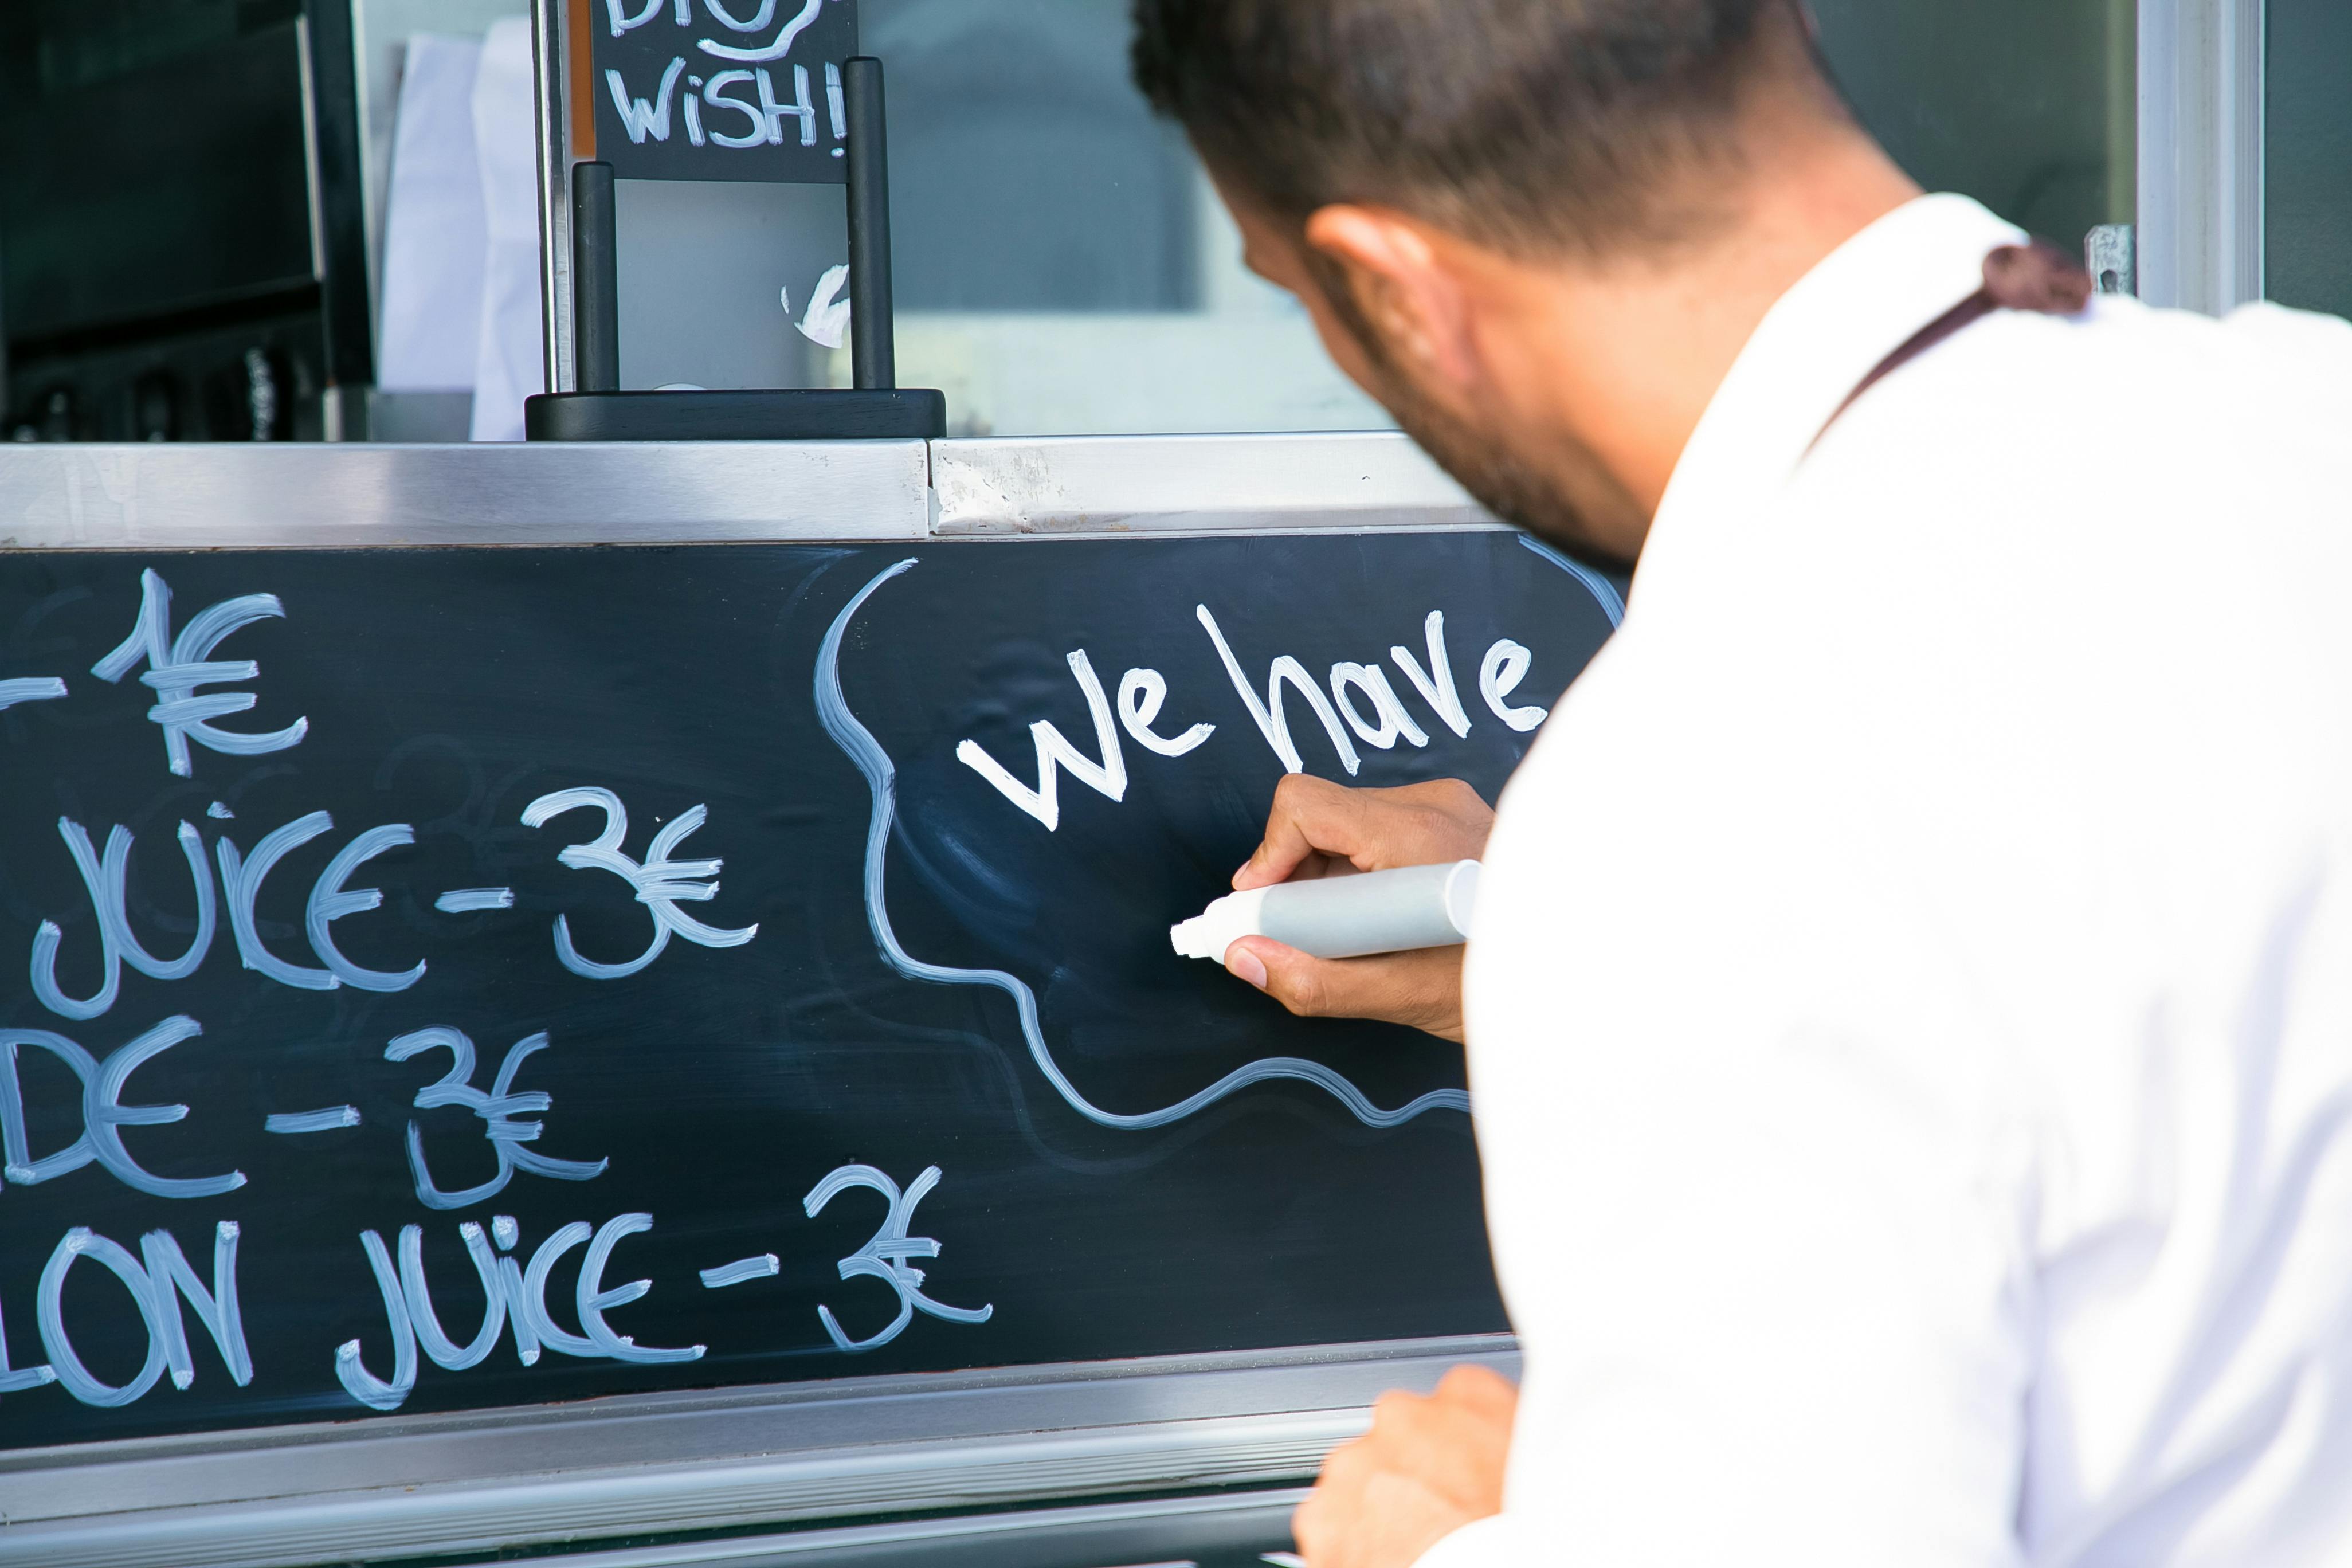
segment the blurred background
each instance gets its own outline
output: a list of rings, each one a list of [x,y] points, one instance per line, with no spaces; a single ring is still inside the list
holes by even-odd
[[[530,33],[526,0],[11,0],[0,13],[0,407],[15,440],[467,439],[519,437],[521,397],[541,382]],[[900,384],[944,389],[955,436],[1380,428],[1385,417],[1328,368],[1299,309],[1240,268],[1237,240],[1181,138],[1153,120],[1126,78],[1126,0],[863,0],[862,47],[888,65]],[[1925,185],[1969,193],[2024,226],[2069,245],[2135,219],[2138,0],[1814,0],[1827,53],[1860,115]],[[843,252],[840,187],[622,181],[618,199],[625,386],[846,385],[846,355],[798,329],[822,269]],[[2321,310],[2352,306],[2352,5],[2346,0],[2266,0],[2260,283],[2271,298]]]

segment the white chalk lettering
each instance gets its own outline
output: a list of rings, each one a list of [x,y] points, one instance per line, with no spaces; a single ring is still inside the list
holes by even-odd
[[[148,668],[142,679],[159,698],[147,716],[163,729],[169,771],[182,778],[192,774],[189,741],[226,755],[254,756],[291,748],[307,734],[307,718],[271,733],[253,734],[221,731],[210,721],[256,708],[259,699],[249,691],[196,696],[196,688],[258,679],[259,668],[254,660],[211,661],[210,655],[229,635],[256,621],[286,616],[276,595],[257,594],[224,601],[198,613],[173,638],[170,627],[171,590],[159,574],[149,569],[142,574],[142,600],[136,629],[91,669],[110,685],[144,662]]]
[[[1432,611],[1424,623],[1429,665],[1425,671],[1411,651],[1401,646],[1391,647],[1390,655],[1421,695],[1457,737],[1466,737],[1472,725],[1454,686],[1446,648],[1443,612]]]
[[[399,1238],[399,1268],[402,1291],[414,1332],[425,1355],[444,1370],[465,1371],[487,1359],[503,1333],[508,1320],[509,1300],[496,1257],[479,1225],[469,1221],[459,1225],[460,1237],[477,1273],[485,1298],[483,1321],[472,1342],[460,1348],[446,1334],[433,1306],[422,1258],[422,1226],[404,1226]]]
[[[533,1358],[539,1346],[578,1358],[592,1358],[601,1353],[591,1341],[561,1329],[549,1316],[545,1302],[546,1285],[555,1265],[570,1251],[590,1240],[593,1228],[586,1223],[574,1221],[562,1226],[536,1249],[528,1268],[521,1275],[521,1288],[516,1297],[519,1319],[530,1329]]]
[[[610,1220],[598,1229],[583,1260],[575,1292],[575,1309],[585,1337],[604,1354],[620,1362],[643,1364],[663,1364],[696,1361],[705,1354],[707,1347],[656,1348],[637,1345],[632,1338],[616,1333],[606,1322],[604,1313],[641,1299],[651,1291],[651,1282],[644,1279],[607,1289],[602,1286],[603,1271],[620,1238],[652,1230],[654,1220],[649,1214],[631,1212]]]
[[[5,1180],[22,1185],[34,1185],[69,1173],[94,1161],[96,1154],[85,1129],[65,1149],[37,1158],[31,1152],[18,1068],[19,1048],[29,1046],[49,1052],[71,1070],[83,1095],[100,1073],[95,1058],[79,1044],[45,1029],[0,1031],[0,1153],[5,1153]]]
[[[299,965],[270,952],[259,935],[255,910],[265,881],[286,855],[332,830],[332,818],[324,811],[310,813],[264,837],[247,858],[226,835],[215,846],[232,931],[243,966],[291,987],[324,991],[346,984],[372,992],[395,992],[415,984],[426,972],[422,961],[405,973],[377,972],[356,964],[342,955],[331,931],[334,921],[382,906],[383,896],[378,889],[347,889],[344,884],[361,865],[392,848],[414,843],[414,830],[404,823],[369,828],[336,855],[314,883],[306,906],[305,925],[311,947],[326,967]],[[201,967],[215,937],[216,911],[212,869],[205,863],[200,833],[184,820],[177,824],[177,836],[194,886],[194,931],[182,954],[167,959],[151,953],[130,926],[126,889],[132,836],[120,825],[111,830],[102,857],[93,847],[87,830],[69,818],[59,818],[58,828],[91,900],[101,948],[99,988],[86,998],[67,995],[55,973],[64,934],[55,921],[44,921],[34,937],[31,973],[34,994],[49,1010],[77,1020],[92,1019],[109,1011],[118,998],[122,964],[165,983],[184,980]]]
[[[1330,679],[1333,699],[1352,730],[1367,743],[1382,751],[1392,749],[1401,738],[1419,748],[1429,744],[1428,735],[1409,717],[1382,669],[1356,663],[1343,662],[1333,665]],[[1377,720],[1364,719],[1351,699],[1350,691],[1360,692],[1371,701]]]
[[[493,1215],[488,1241],[478,1223],[460,1224],[460,1236],[484,1295],[483,1318],[472,1340],[461,1345],[448,1335],[433,1305],[424,1261],[422,1226],[405,1226],[399,1236],[397,1265],[378,1231],[367,1230],[360,1237],[378,1285],[393,1353],[392,1376],[383,1379],[367,1371],[362,1340],[346,1341],[335,1352],[338,1378],[352,1397],[376,1410],[396,1409],[415,1387],[421,1347],[425,1358],[446,1371],[461,1373],[483,1363],[509,1331],[520,1363],[535,1366],[546,1350],[582,1359],[605,1359],[642,1364],[692,1361],[707,1353],[704,1346],[668,1348],[643,1346],[611,1327],[604,1314],[647,1296],[653,1286],[646,1279],[606,1289],[602,1275],[618,1241],[653,1228],[652,1215],[634,1212],[614,1217],[597,1228],[578,1220],[561,1226],[534,1250],[525,1269],[509,1255],[520,1241],[520,1228],[512,1215]],[[556,1325],[547,1309],[546,1294],[551,1275],[563,1258],[587,1243],[572,1297],[584,1332],[576,1335]]]
[[[355,1106],[345,1104],[305,1112],[270,1113],[265,1116],[265,1131],[277,1135],[306,1135],[356,1127],[362,1124],[362,1115]]]
[[[168,1363],[165,1339],[153,1282],[143,1265],[122,1247],[83,1227],[74,1227],[59,1241],[44,1268],[37,1289],[37,1320],[45,1352],[58,1384],[79,1403],[110,1409],[129,1405],[145,1394],[161,1378]],[[134,1300],[149,1334],[146,1356],[141,1370],[128,1384],[112,1386],[95,1377],[82,1362],[63,1323],[62,1289],[72,1266],[85,1256],[112,1272]]]
[[[709,901],[718,896],[723,860],[671,861],[670,855],[707,821],[707,808],[698,804],[678,816],[654,837],[642,866],[623,852],[628,824],[626,809],[613,792],[592,786],[553,792],[530,803],[520,820],[534,829],[570,811],[592,807],[604,813],[604,828],[593,842],[566,847],[557,856],[560,863],[573,869],[604,868],[630,885],[656,925],[651,945],[635,960],[612,965],[585,958],[573,946],[567,918],[559,914],[553,927],[559,960],[574,973],[602,981],[626,977],[646,968],[662,953],[673,933],[709,949],[730,949],[748,943],[758,934],[758,924],[736,930],[719,930],[692,920],[675,908],[678,901]]]
[[[371,1408],[385,1411],[398,1408],[414,1388],[417,1373],[417,1339],[396,1270],[379,1234],[372,1229],[362,1233],[362,1242],[377,1282],[394,1348],[394,1371],[390,1380],[379,1379],[370,1373],[362,1361],[362,1342],[356,1338],[343,1342],[335,1352],[336,1376],[352,1397]]]
[[[675,58],[664,72],[654,103],[632,96],[618,68],[607,68],[605,75],[612,100],[623,123],[624,131],[633,144],[643,145],[649,135],[655,142],[667,142],[670,134],[670,107],[674,89],[686,67],[684,58]]]
[[[132,835],[119,824],[110,830],[102,859],[94,849],[86,829],[68,817],[59,817],[58,828],[90,899],[100,942],[101,975],[99,990],[87,999],[67,997],[56,979],[56,958],[64,936],[55,921],[43,921],[36,934],[32,953],[31,981],[36,996],[52,1012],[84,1022],[110,1010],[119,994],[121,964],[127,963],[142,973],[164,981],[179,981],[194,973],[205,956],[215,934],[215,907],[212,878],[197,831],[183,819],[176,831],[194,884],[196,929],[186,950],[177,958],[163,961],[149,953],[129,925],[126,887]]]
[[[630,31],[651,23],[662,8],[666,0],[647,0],[641,9],[632,16],[625,13],[625,0],[606,0],[606,10],[612,37],[618,39]]]
[[[0,711],[24,703],[63,700],[68,695],[67,683],[58,678],[20,678],[0,680]]]
[[[383,894],[375,888],[345,890],[344,884],[358,867],[386,850],[415,842],[413,828],[404,823],[377,826],[360,835],[333,858],[314,886],[306,910],[306,930],[313,950],[330,973],[344,984],[368,992],[391,993],[409,988],[424,977],[427,966],[421,961],[405,972],[394,973],[362,968],[342,956],[330,931],[332,921],[382,906]]]
[[[794,326],[803,336],[825,348],[838,348],[845,339],[853,316],[853,300],[836,298],[848,280],[846,264],[835,264],[821,274],[804,312]]]
[[[175,1387],[184,1391],[194,1384],[194,1364],[182,1314],[183,1298],[209,1334],[233,1382],[240,1387],[250,1384],[254,1367],[243,1330],[236,1279],[236,1257],[240,1228],[235,1222],[222,1221],[216,1225],[212,1283],[208,1288],[188,1262],[172,1232],[161,1228],[142,1237],[142,1253],[157,1310],[155,1321],[162,1336],[165,1360]]]
[[[714,58],[748,64],[764,63],[785,58],[801,33],[817,20],[824,0],[806,0],[802,8],[782,28],[774,40],[763,47],[746,48],[719,44],[709,39],[698,40],[698,47]]]
[[[939,1258],[941,1245],[933,1238],[908,1237],[914,1209],[941,1179],[940,1167],[929,1166],[903,1194],[891,1177],[871,1165],[853,1164],[838,1168],[823,1179],[803,1199],[804,1212],[813,1219],[833,1198],[852,1188],[865,1187],[883,1195],[888,1205],[882,1225],[861,1248],[838,1262],[838,1274],[844,1281],[861,1277],[877,1279],[898,1294],[898,1313],[886,1328],[862,1340],[851,1339],[827,1305],[817,1308],[822,1324],[837,1350],[854,1354],[887,1344],[904,1331],[918,1310],[942,1321],[967,1325],[987,1322],[992,1315],[992,1303],[977,1309],[954,1308],[934,1301],[921,1292],[925,1272],[911,1266],[910,1259]]]
[[[215,845],[234,934],[243,966],[293,988],[321,991],[335,989],[341,983],[331,971],[290,963],[269,952],[259,937],[254,908],[268,874],[287,853],[332,830],[332,819],[327,812],[317,810],[263,837],[248,860],[225,834]]]
[[[85,1080],[83,1106],[85,1135],[98,1163],[124,1184],[150,1195],[176,1199],[194,1199],[223,1195],[246,1184],[245,1174],[235,1171],[215,1177],[176,1179],[158,1176],[142,1168],[121,1142],[121,1127],[170,1124],[184,1120],[190,1111],[185,1104],[126,1106],[118,1102],[131,1073],[149,1061],[203,1032],[197,1021],[184,1016],[168,1018],[110,1055],[95,1079]]]
[[[714,1268],[699,1270],[699,1277],[706,1289],[722,1289],[761,1279],[776,1277],[781,1271],[780,1260],[774,1253],[765,1253]],[[5,1356],[5,1344],[0,1344],[0,1356]]]
[[[1304,762],[1292,738],[1282,690],[1286,681],[1307,700],[1324,728],[1347,773],[1352,776],[1360,770],[1360,758],[1331,702],[1297,658],[1286,654],[1275,659],[1270,667],[1263,701],[1256,694],[1210,611],[1204,605],[1196,606],[1197,617],[1209,635],[1237,693],[1287,773],[1304,773]]]
[[[58,1381],[53,1366],[46,1363],[34,1364],[19,1369],[12,1365],[4,1323],[0,1323],[0,1395],[26,1392]]]
[[[419,1090],[413,1103],[420,1110],[456,1106],[469,1110],[485,1122],[484,1134],[494,1150],[497,1168],[491,1179],[457,1193],[445,1192],[435,1183],[427,1165],[418,1123],[412,1119],[407,1127],[407,1148],[416,1195],[428,1207],[447,1211],[484,1201],[504,1190],[517,1170],[552,1179],[573,1181],[592,1180],[607,1169],[609,1159],[586,1162],[554,1159],[522,1148],[544,1133],[541,1121],[514,1120],[523,1113],[551,1111],[553,1097],[545,1091],[515,1091],[513,1079],[525,1059],[551,1044],[544,1031],[518,1041],[506,1054],[488,1094],[470,1086],[476,1068],[476,1048],[468,1037],[455,1028],[436,1026],[404,1035],[389,1043],[383,1056],[397,1063],[434,1049],[447,1049],[453,1061],[443,1078]]]
[[[1480,692],[1489,709],[1515,731],[1526,732],[1541,726],[1549,710],[1538,706],[1513,706],[1506,700],[1521,681],[1533,661],[1529,650],[1515,641],[1502,638],[1490,647],[1481,664]]]
[[[701,89],[701,100],[714,109],[735,110],[750,123],[748,132],[734,136],[710,130],[709,138],[717,146],[731,149],[744,149],[767,143],[769,125],[760,107],[724,96],[727,89],[736,84],[751,85],[755,77],[749,69],[733,69],[713,74]]]
[[[1152,728],[1164,702],[1168,685],[1159,671],[1146,668],[1129,669],[1121,679],[1118,699],[1119,719],[1129,737],[1152,752],[1164,757],[1181,757],[1198,748],[1214,733],[1214,724],[1196,723],[1182,735],[1172,740],[1158,735]]]
[[[59,1035],[41,1030],[0,1031],[0,1152],[5,1152],[5,1178],[20,1185],[34,1185],[70,1173],[94,1162],[132,1190],[173,1200],[220,1196],[246,1184],[242,1172],[205,1178],[165,1178],[144,1170],[123,1144],[121,1128],[175,1123],[189,1115],[187,1105],[124,1105],[119,1102],[132,1071],[202,1031],[194,1019],[178,1016],[154,1026],[111,1054],[101,1066],[83,1047]],[[26,1045],[44,1049],[65,1064],[79,1081],[82,1132],[64,1149],[39,1158],[31,1153],[18,1067],[18,1050]]]
[[[760,0],[759,8],[750,20],[738,20],[729,10],[722,0],[705,0],[706,8],[711,16],[722,26],[737,33],[751,33],[764,30],[773,19],[777,0]]]
[[[783,119],[795,116],[799,121],[799,145],[811,147],[816,144],[816,112],[811,98],[809,72],[804,65],[793,67],[795,98],[792,103],[780,103],[775,98],[770,72],[763,67],[755,73],[768,143],[783,145]]]
[[[1065,768],[1080,782],[1115,802],[1123,800],[1129,778],[1108,701],[1084,649],[1066,656],[1088,708],[1102,761],[1087,759],[1051,721],[1039,721],[1029,726],[1037,760],[1038,784],[1034,789],[1024,785],[973,740],[965,739],[957,747],[956,758],[979,773],[1005,798],[1053,831],[1058,829],[1058,771]]]

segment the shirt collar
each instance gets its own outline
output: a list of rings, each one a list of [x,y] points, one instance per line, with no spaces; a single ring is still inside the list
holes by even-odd
[[[1886,356],[1983,285],[1983,259],[1992,248],[2023,240],[2022,233],[1966,196],[1936,194],[1913,200],[1856,234],[1801,279],[1768,311],[1705,411],[1669,482],[1642,554],[1635,584],[1657,574],[1653,566],[1703,551],[1709,535],[1750,515],[1758,500],[1784,483],[1848,395]]]

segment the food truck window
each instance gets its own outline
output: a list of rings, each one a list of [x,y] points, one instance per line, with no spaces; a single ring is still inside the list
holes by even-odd
[[[491,103],[467,54],[498,17],[520,18],[526,0],[353,0],[354,71],[303,70],[296,0],[142,0],[141,6],[1,6],[0,212],[5,431],[20,439],[227,439],[466,434],[490,332],[482,311],[451,307],[444,273],[481,268],[489,140],[530,137],[530,83]],[[1242,268],[1237,238],[1181,135],[1154,118],[1128,79],[1128,0],[862,0],[864,47],[889,64],[900,383],[944,390],[955,435],[1017,435],[1380,428],[1386,416],[1330,368],[1301,309]],[[1970,194],[2024,226],[2072,247],[2094,226],[2135,219],[2136,0],[1812,0],[1826,55],[1862,118],[1925,185]],[[844,249],[839,187],[623,180],[618,201],[623,385],[796,386],[847,384],[848,356],[798,330]],[[2270,271],[2274,295],[2293,304],[2352,308],[2340,258],[2352,247],[2352,203],[2336,175],[2352,136],[2340,83],[2352,61],[2352,13],[2338,0],[2270,0]],[[163,79],[184,148],[236,147],[237,155],[158,161],[118,101]],[[306,178],[305,126],[359,125],[366,218],[325,198],[362,182],[333,159]],[[495,292],[513,305],[525,342],[513,369],[537,359],[529,278]],[[422,260],[423,310],[396,310],[401,258]],[[519,436],[523,376],[508,376],[504,416],[473,424]],[[379,417],[404,399],[434,416],[406,435]],[[427,198],[403,245],[403,172]],[[528,203],[530,163],[509,148],[489,162],[518,172]],[[132,210],[153,243],[126,246],[116,228]],[[471,200],[472,229],[456,235],[446,214]],[[506,40],[528,73],[527,27]]]
[[[1129,5],[1119,0],[864,0],[861,42],[889,68],[900,381],[945,390],[953,433],[1021,435],[1385,427],[1386,416],[1330,367],[1301,308],[1242,268],[1239,240],[1180,132],[1154,117],[1129,79]],[[846,351],[829,368],[846,385]]]
[[[2352,8],[2341,0],[2268,0],[2266,78],[2266,293],[2283,304],[2338,314],[2352,313]]]
[[[1301,310],[1240,268],[1237,238],[1181,137],[1152,117],[1128,79],[1126,0],[864,0],[864,46],[889,63],[901,382],[945,389],[954,434],[1020,435],[1384,427],[1387,417],[1329,367]],[[2133,0],[1814,0],[1825,53],[1864,121],[1926,185],[1966,192],[2032,231],[2077,247],[2093,226],[2132,221],[2136,97]],[[845,350],[821,368],[826,380],[848,384]]]
[[[2031,232],[2074,248],[2094,226],[2134,222],[2137,97],[2136,0],[1812,0],[1825,54],[1860,117],[1906,168],[1928,189],[1964,192]]]

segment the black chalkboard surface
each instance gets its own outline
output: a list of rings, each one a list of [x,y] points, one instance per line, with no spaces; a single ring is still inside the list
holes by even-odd
[[[1610,634],[1615,593],[1498,531],[1216,540],[169,554],[16,553],[0,582],[0,1447],[572,1400],[610,1394],[1499,1330],[1456,1050],[1407,1030],[1293,1020],[1213,965],[1173,957],[1165,930],[1225,889],[1286,764],[1371,784],[1453,773],[1496,792],[1549,702]]]
[[[856,0],[593,0],[582,9],[589,19],[588,36],[572,46],[591,50],[596,150],[619,177],[836,184],[845,181],[846,110],[841,67],[857,49]]]

